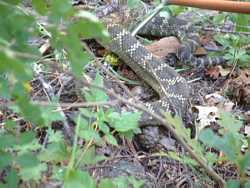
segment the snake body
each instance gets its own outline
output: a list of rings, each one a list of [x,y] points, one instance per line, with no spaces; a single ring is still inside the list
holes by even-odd
[[[120,25],[107,23],[107,28],[111,38],[111,42],[106,47],[111,51],[117,55],[145,82],[160,96],[160,100],[150,103],[145,104],[149,111],[160,114],[163,112],[171,112],[183,118],[186,117],[189,104],[189,100],[190,89],[185,79],[179,75],[176,71],[164,62],[156,58],[129,32]],[[199,39],[198,35],[191,32],[186,36],[187,30],[192,31],[192,28],[188,26],[186,22],[179,19],[173,18],[167,19],[163,17],[157,16],[146,25],[139,33],[140,35],[163,36],[175,35],[184,42],[178,50],[176,56],[182,63],[191,62],[193,65],[202,67],[206,65],[217,64],[223,60],[219,58],[207,58],[203,59],[194,57],[193,53],[199,45]],[[140,121],[140,124],[156,124],[157,122],[151,117],[144,113]]]
[[[111,51],[118,55],[129,67],[159,95],[160,100],[156,101],[152,103],[145,103],[146,107],[152,112],[159,113],[162,111],[170,111],[182,117],[185,113],[187,109],[189,94],[189,88],[187,83],[185,79],[178,74],[175,70],[165,63],[160,60],[156,59],[140,42],[127,31],[118,25],[110,25],[107,27],[111,37],[111,43],[106,47]],[[152,118],[145,114],[143,114],[141,119],[140,124],[154,124],[155,121]]]

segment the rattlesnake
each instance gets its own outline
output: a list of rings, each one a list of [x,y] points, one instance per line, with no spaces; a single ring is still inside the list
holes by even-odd
[[[185,119],[188,110],[190,89],[185,79],[179,75],[176,71],[161,60],[156,58],[134,37],[125,29],[121,25],[112,23],[110,20],[105,22],[111,39],[110,44],[104,46],[117,55],[126,64],[145,82],[159,95],[160,100],[152,103],[147,103],[145,104],[149,111],[157,113],[169,111]],[[175,18],[166,19],[165,17],[157,16],[149,22],[144,28],[139,31],[139,35],[164,36],[174,35],[184,41],[178,50],[176,56],[182,63],[190,62],[195,66],[203,67],[206,65],[216,64],[224,60],[220,58],[207,58],[203,59],[199,58],[195,58],[192,54],[197,48],[200,45],[198,36],[192,32],[192,27],[189,26],[186,21]],[[158,123],[145,113],[144,113],[140,121],[140,125],[150,124],[150,125]]]
[[[189,91],[189,87],[185,79],[179,75],[176,71],[165,63],[160,60],[156,59],[136,38],[131,36],[130,32],[127,31],[118,25],[108,25],[107,28],[109,33],[112,39],[110,44],[106,46],[108,49],[118,55],[137,75],[151,87],[152,87],[159,96],[161,100],[151,103],[145,103],[146,107],[152,112],[159,113],[165,111],[169,111],[173,112],[181,117],[185,116],[188,105]],[[139,124],[155,124],[155,121],[150,118],[147,114],[143,114]]]

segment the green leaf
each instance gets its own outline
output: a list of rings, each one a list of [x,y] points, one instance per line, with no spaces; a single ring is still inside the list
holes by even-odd
[[[186,8],[182,6],[172,5],[170,6],[169,7],[169,8],[172,14],[170,15],[176,16],[185,11],[186,9]]]
[[[41,0],[32,0],[32,4],[33,6],[36,10],[38,12],[43,15],[48,11],[47,5],[48,6],[46,2],[47,1]]]
[[[141,114],[142,113],[136,112],[125,112],[121,113],[113,112],[109,114],[108,117],[110,120],[110,124],[111,122],[112,127],[114,127],[116,131],[121,132],[126,132],[132,130],[134,130],[138,128],[138,122],[140,118]]]
[[[67,174],[66,175],[64,179],[64,188],[96,188],[96,184],[90,175],[86,172],[78,170],[72,170]]]
[[[247,153],[238,160],[238,165],[239,163],[240,171],[243,173],[248,167],[249,169],[250,163],[250,152],[248,151]]]
[[[6,2],[16,5],[21,2],[20,1],[20,0],[9,0]]]
[[[15,161],[16,161],[16,163],[20,165],[23,168],[35,167],[36,166],[40,163],[39,162],[36,156],[32,153],[28,153],[21,155],[17,157]]]
[[[165,116],[167,121],[170,125],[174,126],[174,127],[179,135],[188,140],[190,137],[190,135],[187,129],[183,129],[184,127],[183,123],[181,118],[177,116],[174,117],[170,114],[172,113],[167,113],[169,112],[165,113]]]
[[[214,37],[216,41],[222,45],[223,45],[224,48],[227,48],[231,46],[230,41],[230,40],[223,35],[224,36],[219,35],[215,35],[215,37]]]
[[[239,188],[240,186],[240,182],[237,180],[230,180],[226,182],[227,186],[227,188]]]
[[[58,142],[62,142],[64,141],[64,137],[62,132],[60,131],[55,131],[50,128],[47,130],[48,138],[48,143]]]
[[[250,186],[250,181],[249,181],[245,183],[244,188],[249,188]]]
[[[18,138],[18,144],[20,145],[24,145],[29,143],[36,139],[35,137],[35,133],[31,131],[27,131],[29,132],[25,132],[21,133],[19,137]]]
[[[42,163],[37,164],[36,166],[26,167],[25,166],[20,169],[19,174],[21,177],[23,181],[27,181],[32,180],[37,181],[41,179],[42,177],[42,173],[46,171],[47,169],[47,168],[46,164]]]
[[[19,85],[19,89],[23,89],[20,86],[22,86],[23,81],[27,81],[27,80],[31,79],[30,67],[29,67],[23,62],[17,59],[15,59],[15,53],[11,51],[13,50],[8,49],[4,50],[6,51],[0,52],[0,58],[3,63],[0,64],[0,74],[9,73],[9,76],[7,80],[11,82],[11,81],[15,83],[17,86],[14,87],[14,90]],[[18,92],[17,93],[17,94],[21,92],[22,90]],[[18,85],[16,84],[20,84]]]
[[[17,124],[18,123],[13,120],[6,120],[5,123],[5,129],[10,132],[15,132],[15,129],[17,125]]]
[[[128,177],[128,181],[132,184],[133,188],[139,188],[143,187],[144,184],[144,180],[140,180],[135,178],[136,177],[130,176]]]
[[[99,182],[98,188],[116,188],[112,181],[112,180],[105,178],[103,179],[101,179],[100,184]]]
[[[95,147],[93,146],[84,151],[84,155],[83,156],[82,155],[82,151],[83,153],[82,149],[79,150],[79,154],[78,155],[83,157],[81,159],[81,164],[87,165],[96,164],[98,162],[106,159],[106,157],[97,155],[95,151]]]
[[[98,107],[97,114],[97,119],[98,123],[101,122],[105,122],[106,120],[106,114],[103,108],[101,106],[99,109]]]
[[[240,14],[236,14],[236,31],[238,31],[249,32],[250,30],[248,27],[249,23],[249,17],[248,15]]]
[[[70,65],[74,74],[78,77],[80,77],[83,71],[84,66],[90,61],[90,57],[89,56],[86,52],[82,50],[82,46],[80,42],[81,41],[80,38],[77,33],[76,33],[72,31],[70,32],[69,32],[67,36],[62,37],[63,45],[67,51],[68,52],[68,56],[70,61]]]
[[[4,45],[4,46],[6,50],[4,50],[8,57],[13,57],[10,59],[14,60],[12,59],[18,60],[16,58],[16,54],[11,52],[15,51],[28,53],[29,52],[37,52],[38,50],[33,48],[33,49],[28,45],[27,41],[31,34],[33,33],[31,29],[34,25],[34,17],[27,15],[17,6],[10,6],[7,4],[1,3],[0,8],[1,13],[0,20],[1,24],[0,33],[1,38],[6,42]],[[25,64],[25,62],[20,62],[20,65]],[[19,59],[28,59],[26,58],[20,57]],[[5,62],[1,64],[4,64],[8,62],[3,61],[1,62]],[[11,42],[14,37],[15,41]],[[15,69],[15,66],[11,68]],[[9,44],[7,45],[6,45],[7,42]],[[22,74],[21,72],[18,74]]]
[[[30,120],[32,122],[37,124],[38,125],[44,125],[44,120],[41,116],[41,110],[38,105],[35,105],[29,102],[29,100],[27,96],[19,95],[15,97],[16,99],[16,104],[18,105],[19,109],[26,120]],[[17,93],[18,93],[18,91],[14,92]]]
[[[86,92],[85,97],[87,101],[93,101],[91,102],[100,101],[106,101],[108,100],[108,96],[107,95],[103,90],[93,87],[92,86],[89,92]],[[94,85],[98,86],[103,87],[103,80],[102,76],[98,73],[97,72],[95,80],[93,82]]]
[[[63,166],[58,166],[60,165],[55,166],[55,164],[52,169],[52,172],[51,179],[56,180],[62,182],[63,182],[65,174],[65,167]]]
[[[33,180],[37,180],[41,179],[42,175],[41,177],[42,172],[46,171],[47,169],[47,168],[46,164],[42,163],[39,162],[36,156],[32,153],[27,153],[17,157],[16,160],[15,160],[18,165],[20,165],[20,169],[18,174],[20,175],[23,181]]]
[[[92,88],[92,92],[96,94],[95,95],[96,101],[107,101],[108,99],[108,98],[107,94],[103,91],[99,89],[95,88]],[[97,72],[96,77],[93,83],[95,85],[102,87],[104,86],[103,77],[98,73]]]
[[[3,168],[8,166],[12,164],[12,162],[13,158],[11,154],[6,152],[1,152],[0,155],[0,169],[4,169]]]
[[[135,134],[139,134],[137,133],[142,131],[137,131],[141,129],[137,128],[137,129],[129,131],[123,132],[119,132],[119,135],[122,137],[124,137],[129,140],[132,141],[133,138]]]
[[[100,142],[101,140],[100,136],[99,135],[94,129],[90,127],[89,129],[81,129],[78,134],[78,136],[86,141],[94,140],[96,142]]]
[[[81,117],[77,117],[79,118],[80,130],[82,130],[80,129],[84,130],[89,128],[89,123],[86,118],[79,116]]]
[[[24,153],[36,151],[40,149],[41,149],[42,145],[41,147],[41,144],[39,144],[37,139],[36,139],[32,140],[33,141],[27,143],[13,146],[13,149],[18,152],[19,155],[26,154]]]
[[[217,162],[218,158],[218,157],[215,153],[209,152],[206,153],[206,158],[210,166],[211,166]]]
[[[227,137],[222,138],[216,135],[215,135],[213,131],[209,129],[204,129],[200,132],[199,139],[201,141],[205,144],[210,147],[213,147],[219,150],[224,152],[227,157],[232,161],[235,162],[237,158],[236,151],[234,151],[241,148],[235,148],[234,145],[230,145],[235,141],[234,138],[229,135],[225,136]]]
[[[78,22],[76,22],[70,26],[70,29],[86,39],[87,38],[94,38],[101,39],[105,41],[108,41],[109,34],[104,26],[98,19],[95,15],[89,12],[85,11],[79,11],[76,17],[80,18]],[[84,28],[86,29],[81,29]]]
[[[49,2],[51,2],[51,6],[50,12],[51,10],[51,15],[49,17],[50,21],[57,23],[60,23],[61,19],[67,20],[66,19],[73,15],[74,12],[72,7],[69,1],[67,0],[54,0]]]
[[[111,144],[117,146],[118,146],[117,140],[116,140],[114,136],[110,134],[106,134],[105,137],[106,141]]]
[[[9,88],[9,84],[8,80],[4,79],[5,78],[0,78],[0,94],[3,98],[10,99],[11,97],[11,88]]]
[[[165,153],[163,153],[163,157],[164,156],[170,157],[176,160],[181,162],[182,163],[193,166],[196,166],[197,164],[197,162],[188,156],[185,155],[181,156],[176,153],[177,152],[170,152],[172,151],[168,152],[167,154]]]
[[[96,155],[95,151],[95,147],[93,146],[94,147],[86,148],[86,151],[85,149],[84,154],[81,159],[81,163],[84,164],[88,165],[93,164],[95,164],[96,161],[95,160]],[[80,150],[78,151],[82,153],[79,153],[79,156],[81,156],[83,151],[82,150],[81,148]]]
[[[247,139],[247,144],[245,145],[250,146],[250,137],[249,136],[245,139]],[[249,146],[247,151],[250,151],[250,150]]]
[[[135,8],[140,5],[141,1],[142,0],[128,0],[127,3],[127,4],[130,9]]]
[[[128,188],[128,182],[127,177],[121,176],[114,178],[114,181],[113,182],[116,186],[116,188]]]
[[[94,112],[93,112],[86,108],[81,108],[79,109],[80,111],[85,117],[90,118],[94,118],[98,115]]]
[[[0,145],[0,149],[2,149],[12,147],[17,144],[16,136],[13,135],[8,133],[7,133],[0,135],[0,141],[1,139]]]
[[[52,122],[59,121],[63,121],[65,120],[63,116],[62,116],[60,112],[56,111],[58,112],[55,112],[55,108],[51,106],[47,106],[42,108],[41,109],[41,116],[44,120],[44,126],[52,125],[51,124]]]
[[[17,188],[19,183],[19,179],[17,175],[17,172],[13,169],[11,169],[9,173],[8,171],[7,177],[5,179],[7,185],[5,186],[8,188]]]
[[[226,15],[222,13],[218,14],[217,13],[214,17],[213,15],[213,23],[218,24],[219,24],[223,23],[226,17]]]
[[[108,126],[105,124],[107,123],[101,122],[98,123],[99,127],[100,131],[101,131],[105,134],[108,134],[110,130]]]
[[[64,143],[52,143],[48,145],[46,149],[42,150],[38,157],[40,159],[38,160],[49,162],[61,162],[67,159],[69,159],[70,155],[70,153],[68,152],[66,147]]]
[[[100,142],[101,140],[101,139],[97,131],[90,126],[92,125],[88,125],[88,123],[86,119],[81,117],[80,117],[79,121],[80,125],[79,129],[78,136],[86,141],[95,140],[93,141]]]

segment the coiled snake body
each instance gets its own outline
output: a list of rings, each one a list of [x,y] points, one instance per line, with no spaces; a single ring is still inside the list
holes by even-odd
[[[122,59],[136,74],[159,94],[160,100],[152,103],[147,103],[145,104],[149,110],[153,112],[158,113],[162,111],[170,111],[175,113],[182,117],[187,109],[188,100],[189,96],[189,88],[185,79],[180,76],[176,71],[165,63],[157,59],[147,50],[144,47],[136,38],[131,36],[129,32],[117,25],[108,26],[108,30],[113,41],[109,44],[108,48]],[[143,114],[141,120],[141,124],[150,124],[154,123],[148,115]]]
[[[107,28],[111,38],[110,44],[106,47],[111,51],[116,54],[144,81],[157,92],[161,100],[151,103],[146,103],[147,108],[152,112],[158,113],[167,111],[184,118],[186,116],[189,104],[189,98],[190,90],[186,80],[182,77],[172,68],[164,62],[156,58],[134,37],[127,30],[123,29],[120,25],[107,23]],[[138,33],[143,35],[164,36],[174,35],[184,41],[182,45],[178,50],[176,56],[182,63],[190,62],[195,66],[202,67],[206,65],[216,64],[224,60],[220,58],[207,58],[203,59],[199,58],[195,58],[192,54],[199,45],[199,38],[197,34],[191,33],[187,35],[186,33],[187,28],[190,30],[190,27],[186,27],[187,24],[183,27],[184,24],[181,20],[174,18],[168,19],[158,16],[152,20]],[[156,124],[157,122],[147,115],[143,113],[140,124]],[[186,31],[181,30],[182,26],[185,30]]]

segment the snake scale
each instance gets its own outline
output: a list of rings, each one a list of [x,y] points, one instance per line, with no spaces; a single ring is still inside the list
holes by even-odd
[[[145,82],[159,95],[160,100],[150,103],[145,104],[149,111],[160,114],[162,112],[171,112],[185,119],[186,117],[189,105],[190,89],[186,80],[177,73],[174,69],[164,62],[156,58],[128,31],[118,24],[114,24],[109,22],[110,23],[105,23],[111,38],[111,42],[107,45],[105,45],[106,48],[116,54],[126,64]],[[156,16],[143,28],[139,32],[140,35],[162,36],[176,36],[183,42],[181,46],[177,51],[176,55],[179,60],[183,63],[191,62],[193,66],[202,67],[209,65],[216,64],[221,62],[222,58],[195,58],[192,54],[200,44],[198,35],[192,32],[192,27],[189,26],[186,21],[175,18],[166,19],[166,17]],[[157,122],[145,113],[141,116],[140,125],[157,124]]]

